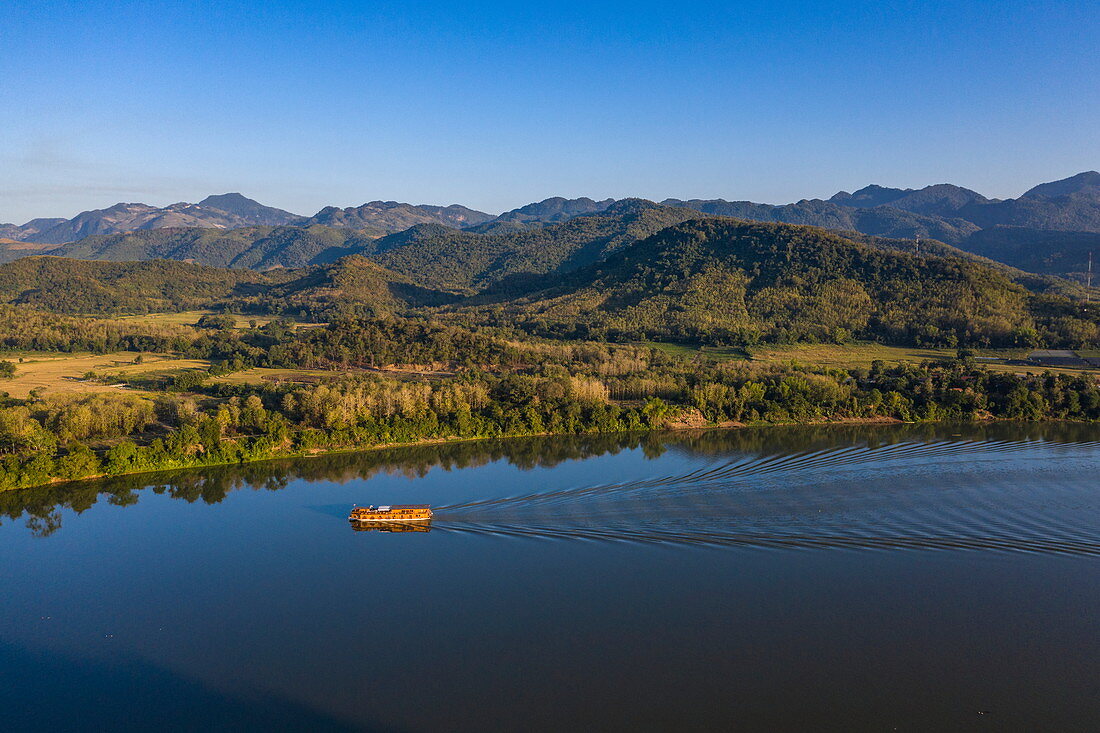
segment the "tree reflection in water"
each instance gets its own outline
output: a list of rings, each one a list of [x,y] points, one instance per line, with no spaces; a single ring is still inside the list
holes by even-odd
[[[837,425],[765,427],[743,429],[535,437],[402,447],[322,456],[134,475],[0,492],[0,517],[13,521],[26,517],[25,526],[34,536],[48,537],[62,528],[62,508],[79,515],[103,499],[117,507],[134,506],[145,490],[189,502],[219,503],[237,489],[279,491],[295,480],[345,482],[383,474],[420,478],[434,468],[461,469],[503,461],[523,470],[552,467],[563,462],[639,449],[651,460],[669,451],[701,456],[790,454],[848,445],[860,445],[875,448],[903,442],[938,440],[1003,440],[1020,442],[1039,441],[1070,444],[1095,442],[1099,433],[1096,425],[1075,423],[991,423],[983,424]],[[428,527],[418,527],[393,531],[427,531]]]

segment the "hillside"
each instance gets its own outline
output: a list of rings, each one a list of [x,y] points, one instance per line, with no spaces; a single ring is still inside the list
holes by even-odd
[[[240,298],[236,302],[244,307],[270,313],[285,313],[321,320],[331,320],[340,316],[373,317],[392,314],[421,306],[433,306],[451,302],[455,299],[452,295],[420,286],[410,278],[390,271],[361,256],[353,255],[325,267],[313,268],[286,282],[272,286],[255,298]]]
[[[625,199],[599,213],[574,217],[563,223],[499,234],[484,234],[433,227],[421,227],[374,241],[375,253],[370,256],[389,269],[416,278],[420,283],[439,289],[460,291],[492,288],[506,292],[521,292],[538,286],[544,274],[570,271],[597,261],[611,253],[671,225],[699,217],[698,212],[662,206],[638,199]]]
[[[980,227],[962,219],[923,215],[885,204],[864,207],[840,205],[831,201],[805,200],[797,203],[778,206],[748,202],[733,202],[722,200],[687,200],[667,199],[662,204],[690,208],[710,215],[731,217],[756,221],[806,225],[844,232],[848,231],[884,237],[911,239],[917,238],[934,239],[958,246]]]
[[[28,306],[57,313],[136,313],[166,311],[206,307],[229,298],[242,298],[257,295],[277,281],[260,273],[248,270],[229,270],[163,260],[124,263],[94,262],[54,257],[33,256],[0,266],[0,302]]]
[[[1035,328],[1028,292],[997,270],[977,263],[933,255],[920,256],[880,250],[810,227],[700,219],[673,226],[600,262],[559,279],[550,289],[520,300],[466,308],[470,314],[503,322],[514,318],[540,333],[638,339],[653,338],[720,343],[750,343],[760,340],[842,340],[850,335],[902,343],[1011,345]]]
[[[1095,256],[1094,272],[1100,272],[1100,232],[1071,232],[1048,231],[1019,227],[1007,227],[999,226],[983,230],[970,237],[966,244],[969,251],[1013,266],[1031,272],[1069,277],[1084,282],[1090,252]],[[1094,279],[1094,283],[1100,282],[1099,277]]]
[[[278,267],[293,268],[330,262],[369,245],[372,233],[316,226],[304,227],[281,226],[277,227],[264,226],[223,230],[203,228],[180,228],[160,229],[113,235],[90,237],[52,249],[49,254],[66,257],[94,260],[131,261],[154,259],[172,259],[219,267],[246,268],[263,270]],[[0,252],[12,252],[10,248]]]

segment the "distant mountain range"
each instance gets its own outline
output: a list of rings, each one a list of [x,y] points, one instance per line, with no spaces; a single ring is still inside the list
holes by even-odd
[[[495,218],[491,215],[458,205],[445,206],[414,205],[390,201],[375,201],[349,208],[326,207],[310,218],[263,205],[238,193],[209,196],[196,204],[182,202],[160,208],[140,203],[120,203],[108,208],[84,212],[71,219],[35,219],[23,225],[0,224],[0,238],[39,244],[63,244],[98,235],[108,235],[160,229],[189,227],[224,230],[255,226],[292,226],[308,227],[317,225],[358,230],[377,236],[406,229],[420,223],[437,223],[458,228],[477,225]]]
[[[495,216],[460,205],[439,206],[377,201],[349,208],[326,207],[310,218],[263,205],[236,192],[207,197],[197,204],[179,203],[160,208],[141,204],[124,204],[82,213],[72,219],[35,219],[23,225],[0,225],[0,263],[36,253],[118,261],[167,258],[225,267],[263,269],[327,263],[347,254],[369,255],[400,271],[406,268],[403,257],[415,263],[430,263],[440,284],[461,288],[535,270],[516,264],[537,262],[539,249],[549,239],[580,236],[575,233],[532,232],[605,212],[620,216],[638,199],[549,198]],[[781,205],[719,199],[665,199],[660,206],[683,213],[647,214],[652,219],[676,223],[698,214],[767,222],[812,225],[836,231],[894,239],[931,239],[1035,272],[1076,276],[1084,271],[1089,253],[1100,246],[1100,173],[1090,170],[1062,180],[1040,184],[1015,199],[993,200],[969,189],[944,183],[911,190],[871,185],[857,191]],[[601,241],[595,224],[582,252],[603,254],[655,232],[648,226]],[[473,268],[458,271],[455,257]],[[413,248],[401,255],[389,254],[407,246]],[[441,247],[433,261],[427,251]]]
[[[22,226],[0,224],[0,237],[42,244],[61,244],[78,240],[88,236],[175,227],[197,227],[226,229],[255,225],[277,225],[303,222],[305,218],[280,209],[264,206],[237,193],[210,196],[195,204],[182,202],[159,208],[140,203],[120,203],[105,209],[84,212],[71,219],[36,219]]]
[[[503,325],[550,337],[731,343],[810,340],[828,342],[875,336],[894,342],[1013,344],[1087,326],[1072,303],[1024,273],[945,250],[914,253],[890,239],[858,242],[812,227],[712,218],[675,219],[691,211],[633,200],[538,230],[549,234],[543,239],[499,240],[480,257],[462,255],[462,249],[484,247],[477,234],[461,233],[451,249],[453,272],[473,271],[465,292],[454,292],[451,267],[433,271],[425,266],[443,249],[426,250],[392,268],[374,256],[411,250],[417,242],[396,243],[373,256],[346,256],[333,263],[293,270],[227,269],[161,259],[133,262],[106,262],[53,257],[28,257],[0,266],[0,302],[60,313],[134,313],[203,308],[296,316],[330,321],[342,317],[413,313],[466,324]],[[519,273],[542,273],[502,286],[482,268],[508,250],[516,254]],[[433,241],[442,234],[422,224],[423,241]],[[631,227],[640,240],[629,241]]]
[[[495,219],[492,215],[457,205],[446,206],[414,205],[392,201],[372,201],[361,206],[341,209],[336,207],[326,207],[304,223],[308,225],[316,224],[333,227],[376,231],[380,233],[402,231],[418,224],[435,223],[457,228],[473,226]]]

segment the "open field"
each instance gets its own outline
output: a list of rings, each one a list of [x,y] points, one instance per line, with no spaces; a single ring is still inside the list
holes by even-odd
[[[21,356],[25,361],[16,364],[16,374],[13,379],[0,381],[0,391],[6,391],[13,397],[25,399],[33,389],[44,389],[47,394],[64,392],[101,393],[125,391],[132,393],[138,391],[99,382],[82,380],[83,375],[89,371],[100,373],[134,375],[155,375],[173,373],[188,369],[209,367],[210,363],[204,360],[183,359],[167,354],[143,354],[143,363],[135,364],[136,352],[119,352],[105,355],[83,354],[64,354],[48,355],[39,353],[15,354],[4,354],[3,358],[17,362]]]
[[[944,361],[956,358],[957,349],[944,349],[888,346],[875,343],[762,345],[745,348],[692,347],[679,344],[646,343],[674,355],[689,357],[699,356],[717,361],[736,360],[748,360],[755,363],[782,364],[793,362],[806,365],[841,369],[868,368],[878,359],[890,365],[902,362]],[[1064,367],[1012,364],[1006,362],[1026,360],[1031,349],[978,349],[972,350],[981,365],[995,371],[1018,373],[1041,373],[1045,371],[1068,374],[1098,374],[1096,370]],[[1080,356],[1093,356],[1095,352],[1079,351]]]
[[[117,320],[127,320],[153,324],[194,326],[203,315],[213,315],[215,311],[201,310],[179,312],[146,314],[116,317]],[[275,316],[228,314],[234,317],[237,329],[249,329],[253,321],[261,327],[279,318]],[[304,323],[295,323],[295,328],[314,327],[324,324]]]
[[[157,313],[118,317],[118,320],[126,320],[157,324],[194,326],[203,315],[213,315],[214,311],[200,310],[168,313]],[[249,316],[233,315],[236,321],[236,327],[242,329],[250,328],[250,320],[254,320],[260,327],[276,319],[272,316]]]
[[[259,384],[264,382],[281,381],[313,381],[324,378],[330,378],[336,376],[340,372],[321,370],[297,369],[265,368],[258,367],[252,369],[236,372],[222,376],[213,378],[211,382],[230,384]]]

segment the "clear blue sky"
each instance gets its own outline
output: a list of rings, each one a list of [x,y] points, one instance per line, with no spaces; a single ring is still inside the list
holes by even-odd
[[[5,1],[0,11],[0,222],[66,215],[124,200],[161,205],[232,190],[307,215],[328,204],[348,206],[379,198],[424,203],[460,203],[494,212],[551,196],[721,197],[781,203],[875,183],[913,187],[949,181],[1000,197],[1016,196],[1031,185],[1100,166],[1100,2],[847,2],[605,3],[309,2],[186,0],[171,2]]]

